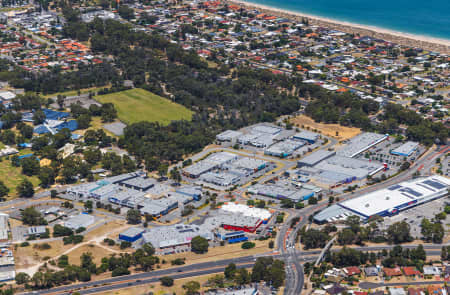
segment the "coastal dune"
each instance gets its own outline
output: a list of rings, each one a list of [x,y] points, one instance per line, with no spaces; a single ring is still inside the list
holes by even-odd
[[[237,5],[249,10],[254,9],[266,14],[292,19],[299,22],[304,18],[308,20],[310,24],[337,30],[347,33],[354,34],[358,34],[361,36],[369,36],[409,47],[414,47],[436,52],[443,54],[450,54],[450,40],[436,38],[419,35],[410,34],[377,27],[352,23],[321,17],[311,15],[303,13],[285,10],[263,5],[237,0],[224,0],[225,3]]]

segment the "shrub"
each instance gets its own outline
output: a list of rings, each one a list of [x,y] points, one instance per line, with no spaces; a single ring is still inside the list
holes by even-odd
[[[251,242],[244,242],[241,246],[242,249],[250,249],[255,247],[255,243]]]
[[[174,282],[174,279],[170,277],[161,277],[160,279],[161,283],[163,286],[167,286],[168,287],[173,286]]]

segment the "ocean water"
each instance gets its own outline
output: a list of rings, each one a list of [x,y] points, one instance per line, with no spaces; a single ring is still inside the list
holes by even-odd
[[[450,0],[244,0],[251,3],[260,4],[282,9],[338,20],[388,29],[396,31],[450,40]]]

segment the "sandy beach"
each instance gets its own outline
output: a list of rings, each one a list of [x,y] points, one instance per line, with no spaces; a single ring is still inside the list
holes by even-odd
[[[225,3],[238,5],[247,9],[256,9],[264,13],[292,19],[295,19],[300,22],[302,18],[308,19],[310,24],[326,27],[338,30],[343,32],[370,36],[406,46],[422,48],[428,50],[448,54],[450,54],[450,40],[436,38],[425,36],[399,32],[392,30],[377,27],[358,24],[342,21],[321,17],[293,11],[286,10],[264,5],[238,0],[224,0]]]

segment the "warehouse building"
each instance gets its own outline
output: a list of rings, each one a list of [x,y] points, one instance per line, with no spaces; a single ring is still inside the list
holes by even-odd
[[[391,154],[399,156],[409,157],[418,147],[420,145],[416,142],[408,141],[407,142],[403,144],[395,149],[391,151]]]
[[[149,215],[153,217],[154,218],[158,218],[162,216],[166,215],[172,210],[178,208],[179,202],[175,197],[171,196],[169,197],[163,198],[155,200],[149,199],[147,199],[139,205],[139,209],[142,215]]]
[[[388,139],[388,135],[377,134],[375,133],[366,132],[358,135],[350,139],[344,147],[337,151],[337,154],[340,156],[352,158],[361,153],[383,141]]]
[[[139,177],[141,176],[134,178],[130,179],[120,182],[121,185],[138,191],[144,192],[151,188],[155,185],[156,181],[155,179],[146,177]]]
[[[216,139],[221,142],[231,142],[233,143],[237,141],[237,138],[241,136],[242,134],[242,132],[231,130],[227,130],[223,132],[217,135],[216,134]]]
[[[294,202],[298,202],[302,201],[307,200],[313,196],[317,192],[321,190],[319,188],[313,189],[301,187],[297,188],[278,185],[257,184],[248,188],[248,192],[252,194],[264,196],[279,199],[289,199]]]
[[[301,141],[293,140],[289,140],[289,139],[274,144],[268,148],[264,150],[264,154],[277,157],[284,158],[292,155],[296,150],[305,145],[305,143]]]
[[[201,199],[202,195],[202,187],[198,186],[185,186],[176,190],[177,193],[191,197],[196,201],[198,201]]]
[[[366,160],[356,159],[336,155],[322,161],[313,167],[323,172],[320,174],[320,178],[325,179],[330,179],[331,181],[338,182],[346,183],[350,182],[354,180],[360,180],[365,178],[369,175],[371,176],[384,169],[384,165],[375,162],[371,162]]]
[[[267,166],[267,161],[266,161],[259,159],[246,157],[242,157],[231,163],[231,165],[236,168],[240,168],[251,171],[251,172],[255,172],[259,171],[263,169]]]
[[[238,175],[230,173],[222,172],[209,172],[205,173],[200,176],[200,180],[204,182],[224,187],[233,185],[237,183],[240,179]]]
[[[73,230],[76,230],[82,227],[87,228],[95,222],[95,217],[91,215],[85,214],[80,214],[69,218],[68,220],[64,222],[64,226],[69,228]]]
[[[46,234],[47,232],[47,228],[44,226],[32,226],[27,228],[27,235],[29,236],[33,236],[38,237],[43,234]]]
[[[222,212],[206,219],[203,225],[208,228],[213,229],[218,228],[222,228],[226,230],[237,231],[241,231],[246,232],[253,233],[263,224],[263,220],[257,217],[249,216],[245,216],[241,214],[237,214],[229,212],[222,211]]]
[[[393,185],[387,188],[383,189],[364,195],[360,197],[345,201],[329,207],[325,209],[314,217],[316,221],[321,223],[336,220],[345,216],[353,215],[360,216],[362,220],[368,220],[372,217],[377,216],[391,216],[407,209],[430,201],[448,195],[448,189],[450,186],[450,179],[442,176],[434,175],[427,177],[408,181]]]
[[[191,165],[183,169],[183,174],[188,177],[193,178],[197,178],[201,175],[205,173],[209,172],[235,160],[239,157],[234,154],[226,152],[217,152],[219,153],[214,153],[210,155],[205,159]]]
[[[140,239],[145,231],[143,228],[133,227],[126,229],[125,231],[119,234],[119,240],[130,242],[132,243],[135,242]]]
[[[107,201],[110,197],[114,196],[119,190],[120,192],[120,186],[116,184],[107,184],[105,185],[101,185],[97,188],[90,191],[89,196],[90,197],[102,202],[103,202]]]
[[[123,189],[119,190],[114,194],[110,197],[108,199],[110,203],[127,207],[132,208],[137,208],[139,204],[143,202],[145,199],[145,193],[132,189]]]
[[[279,127],[266,125],[257,125],[251,128],[251,133],[259,134],[274,135],[279,134],[283,129]]]
[[[264,209],[260,208],[256,208],[247,206],[247,205],[230,202],[231,203],[226,203],[222,205],[220,209],[223,211],[230,212],[236,214],[242,214],[243,216],[247,216],[256,217],[264,221],[265,223],[271,218],[272,214],[269,210]]]
[[[233,231],[235,232],[218,233],[217,235],[222,241],[226,241],[230,244],[246,241],[248,240],[248,237],[245,236],[245,232],[243,231]]]
[[[297,166],[300,168],[301,167],[312,167],[319,163],[320,162],[331,157],[335,155],[337,153],[334,151],[330,151],[323,149],[321,149],[306,156],[297,162]]]
[[[303,140],[311,144],[314,144],[318,140],[320,135],[316,133],[308,131],[302,131],[298,133],[296,133],[293,137],[293,138],[299,140]]]
[[[212,231],[218,228],[222,228],[226,230],[249,232],[252,233],[256,231],[258,227],[268,222],[272,216],[272,212],[268,210],[256,208],[253,208],[243,204],[229,203],[225,203],[213,217],[210,217],[205,220],[203,227]]]
[[[9,215],[4,213],[0,213],[0,242],[5,242],[9,240],[8,232],[9,228],[8,221]]]
[[[177,225],[149,228],[142,236],[142,244],[149,243],[154,247],[156,254],[163,255],[186,251],[191,251],[191,241],[195,236],[200,236],[208,240],[208,241],[213,240],[214,237],[211,231],[198,226],[192,225],[177,224]]]

